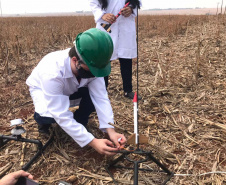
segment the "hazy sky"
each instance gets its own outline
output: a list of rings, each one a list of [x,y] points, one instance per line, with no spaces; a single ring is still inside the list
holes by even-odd
[[[33,13],[38,13],[59,12],[66,12],[83,11],[81,10],[89,11],[90,9],[89,5],[88,0],[0,0],[1,9],[0,10],[2,14],[10,14]],[[143,5],[141,9],[148,9],[159,8],[163,9],[170,8],[193,8],[197,7],[204,8],[217,8],[217,4],[218,5],[220,9],[222,1],[223,0],[154,0],[142,0]],[[226,0],[223,1],[225,1],[223,7],[225,7],[226,1]]]

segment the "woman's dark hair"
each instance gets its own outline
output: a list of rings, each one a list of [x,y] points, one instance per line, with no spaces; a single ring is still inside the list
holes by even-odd
[[[98,0],[101,6],[102,10],[107,8],[108,4],[108,1],[106,0]]]
[[[130,5],[133,9],[137,7],[139,10],[140,8],[140,1],[138,0],[126,0],[126,3],[130,2]]]
[[[126,3],[130,2],[130,4],[133,9],[137,7],[138,7],[139,10],[140,8],[140,1],[138,0],[126,0]],[[108,5],[108,1],[106,0],[98,0],[100,4],[102,9],[106,9]]]

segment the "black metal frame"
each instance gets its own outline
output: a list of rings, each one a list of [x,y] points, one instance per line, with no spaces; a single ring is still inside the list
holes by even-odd
[[[0,133],[0,147],[2,147],[6,144],[11,140],[19,141],[22,142],[33,143],[37,145],[38,146],[38,150],[36,154],[22,167],[22,170],[28,170],[31,165],[43,152],[50,143],[52,143],[53,139],[53,135],[51,135],[47,142],[43,145],[41,141],[40,140],[28,139],[24,138],[20,135],[10,135],[12,136],[2,135]]]
[[[149,160],[151,160],[165,172],[168,176],[166,180],[164,181],[162,185],[165,185],[174,175],[174,173],[172,172],[161,163],[158,159],[154,157],[152,152],[150,151],[144,151],[139,148],[140,143],[139,142],[139,130],[138,117],[138,113],[137,115],[137,132],[136,130],[137,135],[135,136],[136,138],[137,137],[136,149],[134,150],[121,150],[117,152],[122,154],[105,167],[107,171],[112,178],[114,183],[117,184],[116,180],[115,180],[113,175],[110,170],[110,168],[114,167],[117,168],[121,168],[134,170],[134,185],[138,185],[138,172],[139,170],[148,171],[153,171],[155,170],[140,168],[138,167],[139,163],[146,162]],[[138,67],[139,67],[138,62],[139,58],[138,60],[139,53],[138,55],[138,7],[137,9],[137,21],[136,26],[137,32],[136,37],[137,35],[136,41],[137,39],[137,96],[139,95],[138,91],[139,87]],[[116,165],[118,162],[123,160],[125,159],[134,164],[134,168]],[[131,154],[135,154],[141,157],[141,156],[145,156],[145,158],[141,160],[134,160],[129,158],[130,153]],[[138,103],[139,101],[137,98],[137,106],[138,108]],[[162,172],[162,171],[158,171],[158,172]],[[135,141],[136,141],[136,139],[135,137]]]
[[[165,185],[174,175],[175,174],[167,169],[159,160],[154,157],[152,152],[150,151],[145,151],[138,149],[137,149],[133,151],[125,150],[121,150],[116,153],[123,153],[119,157],[114,160],[109,164],[105,167],[107,171],[113,180],[114,183],[117,184],[117,182],[114,178],[113,174],[111,173],[110,168],[115,167],[115,168],[119,168],[130,169],[134,171],[134,185],[138,185],[138,172],[139,170],[144,171],[153,171],[155,170],[140,168],[138,167],[139,163],[148,162],[146,161],[151,160],[159,166],[163,171],[157,171],[159,172],[163,172],[167,173],[168,177],[167,178],[163,183],[162,185]],[[116,164],[120,161],[124,160],[125,159],[133,164],[134,162],[134,168],[117,165]],[[128,154],[135,154],[139,156],[145,156],[145,158],[141,160],[134,160],[129,158]]]

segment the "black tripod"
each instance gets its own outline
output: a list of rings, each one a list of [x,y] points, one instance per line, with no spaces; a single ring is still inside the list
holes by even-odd
[[[40,140],[28,139],[22,137],[21,134],[25,133],[25,129],[21,126],[17,126],[20,124],[23,124],[23,122],[20,122],[13,125],[10,126],[12,126],[16,125],[16,127],[11,131],[12,135],[9,136],[5,135],[1,135],[0,133],[0,147],[2,147],[6,144],[11,140],[13,140],[21,142],[32,143],[37,145],[38,146],[38,150],[34,156],[22,167],[22,170],[28,170],[28,169],[31,165],[43,152],[46,148],[53,140],[53,135],[51,135],[47,142],[43,145],[41,141]]]
[[[174,175],[174,173],[168,170],[159,160],[154,157],[152,152],[150,151],[144,151],[139,148],[139,136],[138,117],[138,113],[136,117],[137,119],[137,124],[135,138],[134,138],[136,145],[136,149],[134,150],[121,150],[116,153],[121,153],[121,155],[106,166],[106,169],[109,174],[112,178],[114,183],[117,184],[116,180],[115,180],[113,175],[110,170],[112,167],[119,168],[130,169],[134,171],[134,185],[138,185],[138,174],[139,170],[144,171],[154,171],[153,169],[149,169],[139,168],[138,164],[139,165],[141,163],[146,162],[149,160],[153,161],[156,165],[160,167],[163,171],[157,171],[160,172],[165,172],[168,176],[162,184],[165,185]],[[138,6],[137,8],[137,97],[138,95]],[[115,164],[125,159],[134,165],[133,167],[134,168],[125,166],[117,165]],[[139,158],[138,160],[130,158],[129,156],[130,154],[134,154],[135,156],[139,156]],[[138,105],[138,99],[136,96],[137,102],[137,107]]]
[[[162,184],[163,185],[165,185],[174,175],[174,173],[168,170],[159,160],[154,157],[151,151],[145,151],[138,149],[137,149],[133,151],[122,150],[117,153],[122,153],[122,155],[121,155],[109,164],[106,167],[106,169],[109,174],[112,178],[114,183],[117,184],[116,180],[115,180],[113,175],[110,170],[112,168],[120,168],[129,169],[134,171],[134,185],[138,185],[138,174],[139,170],[144,171],[149,171],[153,172],[155,170],[151,169],[139,168],[138,164],[139,165],[141,163],[146,162],[149,160],[151,160],[159,166],[163,171],[158,171],[167,173],[168,176]],[[128,167],[119,165],[115,165],[119,162],[125,159],[134,164],[134,167]],[[141,156],[145,157],[144,158],[140,160],[137,160],[129,158],[130,153],[131,154],[135,154]]]

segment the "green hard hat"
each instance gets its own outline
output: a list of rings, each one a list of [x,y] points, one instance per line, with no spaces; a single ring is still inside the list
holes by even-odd
[[[89,68],[92,74],[97,77],[102,77],[107,76],[110,74],[111,70],[111,66],[110,59],[112,55],[113,51],[113,43],[111,38],[107,33],[100,30],[96,28],[92,28],[84,32],[78,34],[76,38],[74,43],[76,47],[75,47],[78,54],[78,55]]]

